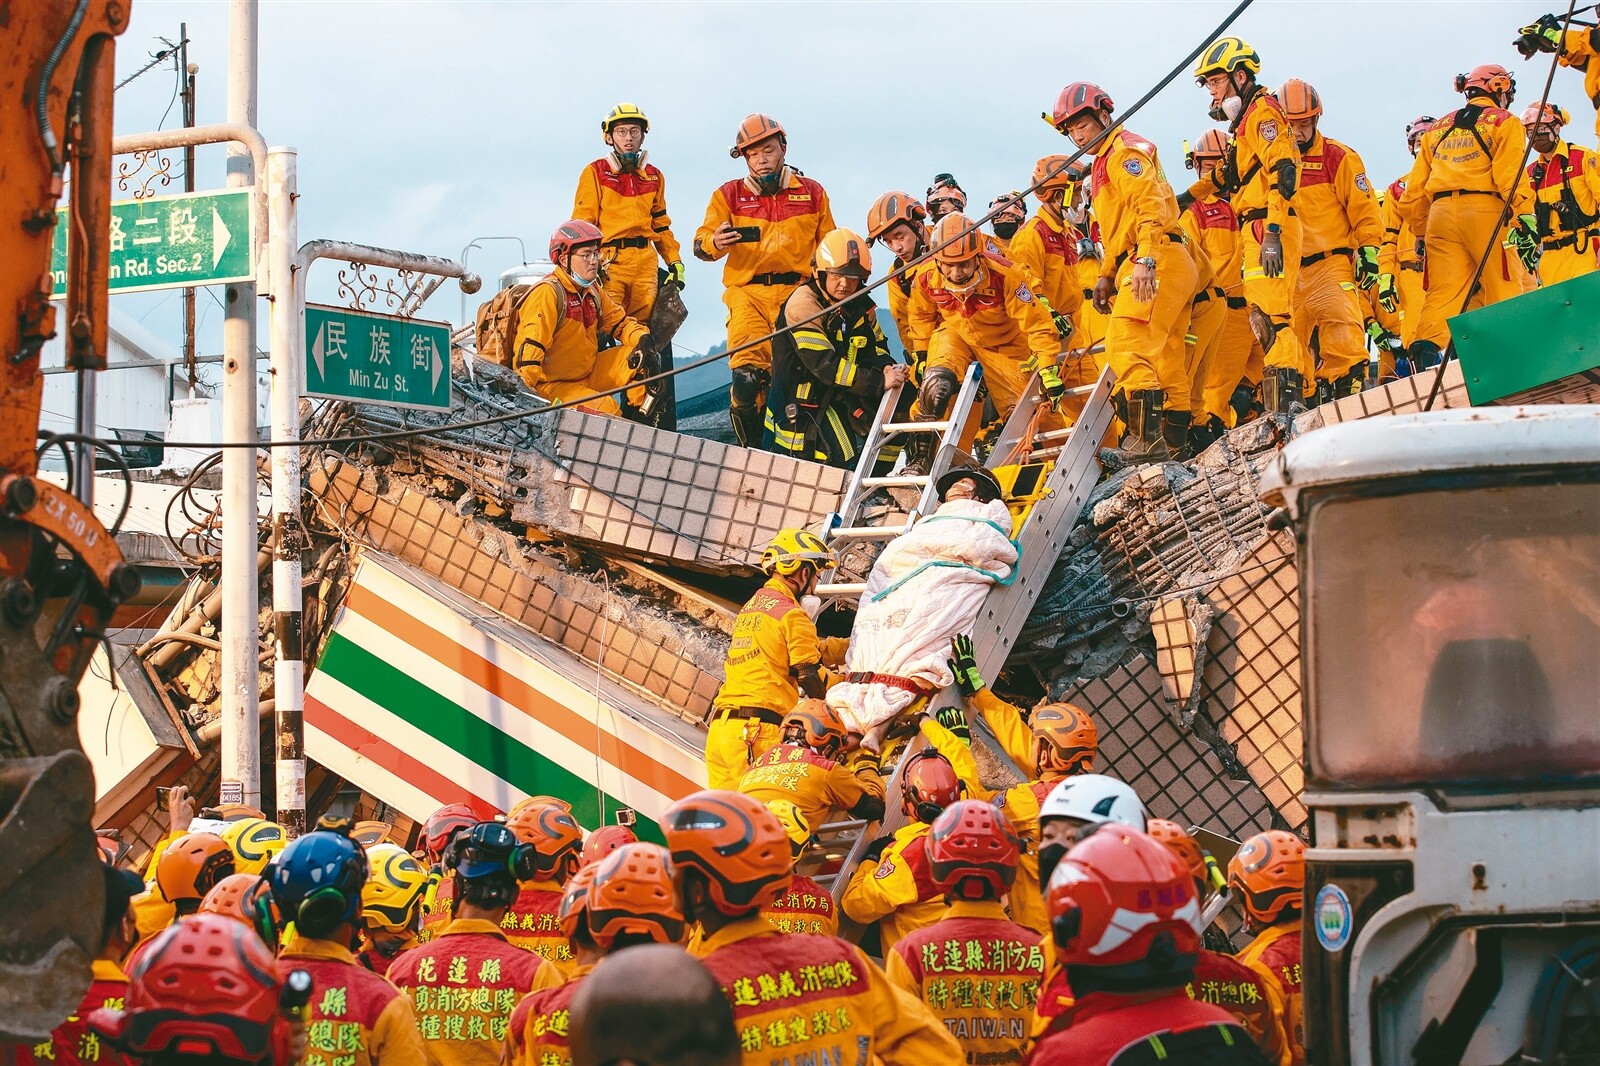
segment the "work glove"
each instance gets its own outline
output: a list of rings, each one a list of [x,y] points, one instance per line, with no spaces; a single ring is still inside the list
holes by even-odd
[[[985,682],[978,670],[975,658],[974,646],[971,636],[963,634],[952,638],[953,658],[946,661],[955,676],[955,681],[963,695],[970,697],[985,687]]]
[[[634,346],[628,357],[628,365],[631,370],[637,371],[646,366],[647,361],[652,359],[655,352],[656,344],[652,336],[646,333]]]
[[[1369,318],[1366,323],[1365,333],[1379,350],[1398,352],[1403,346],[1400,337],[1385,328],[1375,319]]]
[[[1536,270],[1539,261],[1540,247],[1535,216],[1531,214],[1518,215],[1516,226],[1512,230],[1511,239],[1516,251],[1524,266],[1530,273]]]
[[[1177,205],[1181,211],[1186,209],[1194,204],[1196,198],[1188,191],[1186,190],[1178,193],[1176,197]]]
[[[863,852],[863,862],[877,863],[881,861],[882,854],[893,842],[894,838],[892,834],[880,837],[872,841]]]
[[[1070,318],[1051,308],[1050,314],[1053,324],[1060,338],[1064,340],[1069,339],[1073,331],[1073,324]]]
[[[1379,249],[1374,246],[1363,246],[1358,249],[1355,265],[1357,284],[1362,291],[1367,290],[1377,283],[1380,274],[1379,259]]]
[[[1059,411],[1061,401],[1066,392],[1066,388],[1061,378],[1057,367],[1052,363],[1048,363],[1039,369],[1041,389],[1049,400],[1052,411]]]
[[[970,725],[964,708],[957,706],[940,709],[934,713],[935,720],[944,728],[954,735],[965,744],[971,745],[971,734]]]
[[[1267,229],[1261,240],[1260,260],[1265,276],[1271,278],[1281,277],[1284,272],[1284,259],[1281,234]]]
[[[1563,42],[1563,33],[1561,21],[1552,14],[1545,14],[1534,23],[1522,27],[1518,30],[1519,36],[1513,45],[1526,60],[1539,52],[1553,53],[1559,51]]]
[[[1392,313],[1398,311],[1399,296],[1397,288],[1395,274],[1383,272],[1378,275],[1377,282],[1377,296],[1379,305],[1385,312]]]
[[[667,268],[667,281],[676,285],[681,289],[686,286],[686,269],[683,261],[677,261],[670,264]]]

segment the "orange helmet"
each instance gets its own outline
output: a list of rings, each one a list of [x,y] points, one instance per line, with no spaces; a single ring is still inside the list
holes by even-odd
[[[525,807],[539,805],[551,805],[556,806],[571,813],[572,807],[571,803],[558,797],[547,795],[535,795],[519,800],[512,805],[507,816],[513,815]]]
[[[680,873],[693,870],[706,880],[711,904],[721,913],[734,917],[749,915],[784,895],[793,877],[789,835],[775,815],[752,796],[724,790],[702,790],[669,807],[660,821],[674,865]]]
[[[867,217],[867,236],[869,241],[877,241],[893,226],[903,222],[915,228],[924,223],[927,217],[927,212],[923,205],[908,193],[900,191],[890,191],[882,195],[872,204]]]
[[[1248,838],[1229,862],[1228,871],[1229,886],[1239,892],[1247,915],[1260,925],[1272,925],[1287,917],[1298,917],[1301,911],[1304,886],[1304,844],[1296,834],[1280,830],[1270,830]]]
[[[385,822],[373,820],[356,821],[351,830],[350,836],[363,848],[369,848],[382,843],[400,843],[393,838],[393,826]]]
[[[1057,191],[1067,193],[1073,184],[1083,178],[1082,169],[1069,165],[1071,156],[1052,153],[1038,160],[1033,172],[1032,183],[1041,201]]]
[[[1520,116],[1524,126],[1530,128],[1536,125],[1550,125],[1559,129],[1569,123],[1570,116],[1563,107],[1554,104],[1537,102],[1528,106]]]
[[[195,905],[222,879],[234,873],[234,855],[222,837],[209,833],[190,833],[179,838],[164,850],[157,863],[156,880],[164,899],[176,905],[191,900]]]
[[[869,243],[852,231],[840,228],[832,230],[824,236],[813,255],[812,264],[814,271],[832,273],[864,280],[870,278],[872,267]]]
[[[933,822],[926,841],[926,853],[934,881],[942,892],[967,898],[999,898],[1007,892],[1014,880],[1022,843],[1008,820],[993,804],[977,800],[961,800],[948,806]]]
[[[933,823],[944,810],[961,799],[964,791],[963,785],[950,762],[940,753],[930,748],[925,748],[908,757],[901,773],[902,808],[905,815],[925,823]]]
[[[266,819],[263,811],[253,806],[241,803],[220,803],[214,806],[206,808],[201,812],[202,817],[212,817],[225,822],[232,822],[247,818]]]
[[[220,914],[243,922],[259,935],[267,946],[276,949],[278,941],[278,911],[267,880],[258,874],[236,873],[223,878],[206,893],[199,906],[198,912]]]
[[[1497,64],[1482,64],[1474,67],[1468,74],[1458,74],[1455,79],[1454,87],[1457,92],[1469,94],[1473,90],[1494,95],[1508,94],[1515,97],[1515,79],[1504,67]]]
[[[963,214],[955,213],[943,216],[934,227],[931,239],[934,260],[942,265],[966,262],[982,254],[984,246],[983,238],[972,221]]]
[[[670,854],[657,844],[640,842],[624,846],[601,862],[595,872],[587,903],[590,932],[597,946],[608,951],[618,944],[618,937],[630,935],[670,945],[681,942],[685,923],[674,885]]]
[[[1201,946],[1201,913],[1195,883],[1173,854],[1146,834],[1119,824],[1102,825],[1068,850],[1050,877],[1045,894],[1057,956],[1064,965],[1119,969],[1157,986],[1164,977],[1191,971]]]
[[[1177,823],[1162,819],[1148,819],[1146,830],[1149,835],[1169,849],[1189,871],[1194,878],[1203,881],[1207,875],[1204,852],[1197,841]]]
[[[1291,78],[1285,82],[1279,90],[1277,95],[1286,113],[1286,117],[1292,121],[1320,116],[1323,112],[1320,96],[1313,86],[1301,79]]]
[[[1205,131],[1195,142],[1193,148],[1185,152],[1185,167],[1194,170],[1200,169],[1196,161],[1203,158],[1220,159],[1226,156],[1229,138],[1219,129],[1213,128]]]
[[[1031,726],[1035,741],[1035,769],[1037,773],[1073,774],[1090,772],[1098,749],[1098,730],[1087,713],[1070,703],[1049,703],[1035,709],[1031,718]]]
[[[505,823],[521,843],[531,845],[537,852],[532,866],[534,879],[552,879],[563,884],[578,867],[583,841],[583,830],[567,810],[552,804],[526,805],[510,816]]]
[[[776,136],[785,147],[787,142],[785,129],[768,115],[757,113],[746,116],[737,129],[734,145],[729,149],[730,158],[740,158],[747,149]]]
[[[848,730],[835,712],[821,699],[802,699],[783,720],[781,730],[785,741],[802,743],[830,757],[843,749],[849,738]]]
[[[598,866],[585,866],[575,873],[565,886],[558,910],[558,919],[564,936],[569,940],[573,939],[578,929],[580,921],[587,912],[589,894]]]
[[[580,868],[586,868],[602,860],[621,847],[638,841],[638,837],[630,826],[615,824],[601,827],[590,834],[584,844],[580,856]]]

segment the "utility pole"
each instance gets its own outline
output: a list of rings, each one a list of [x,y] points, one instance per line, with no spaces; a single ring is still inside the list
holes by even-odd
[[[182,289],[184,328],[183,357],[188,376],[189,399],[193,399],[196,388],[196,309],[197,287],[190,286]],[[182,96],[183,124],[185,128],[193,128],[196,123],[196,74],[199,67],[190,65],[187,53],[188,40],[186,23],[180,23],[179,62],[184,86]],[[195,147],[191,145],[184,148],[184,187],[186,192],[195,192]]]
[[[259,637],[257,449],[253,447],[224,448],[222,493],[221,762],[220,800],[260,806]],[[227,442],[257,441],[256,338],[256,284],[235,282],[225,288],[222,439]],[[256,129],[258,0],[230,0],[227,121]],[[230,144],[227,162],[227,188],[249,187],[258,180],[251,155]]]

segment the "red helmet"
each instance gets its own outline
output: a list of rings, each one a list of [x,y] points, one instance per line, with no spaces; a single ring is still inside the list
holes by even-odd
[[[1058,97],[1052,114],[1045,114],[1041,116],[1060,132],[1065,133],[1064,127],[1085,111],[1101,111],[1108,117],[1115,108],[1112,98],[1099,86],[1089,82],[1074,82],[1062,89]]]
[[[279,1013],[280,982],[273,952],[242,923],[218,914],[199,914],[183,918],[160,934],[139,954],[132,971],[122,1011],[99,1008],[88,1016],[88,1024],[118,1048],[143,1060],[166,1053],[198,1059],[212,1055],[247,1064],[263,1060],[288,1061],[289,1024]]]
[[[460,830],[469,829],[480,820],[471,807],[463,803],[452,803],[441,807],[428,818],[424,826],[422,837],[423,847],[432,861],[438,862],[452,838]]]
[[[935,884],[947,895],[970,899],[998,899],[1008,891],[1014,879],[1021,847],[1019,838],[1006,817],[991,804],[977,800],[960,800],[947,807],[933,822],[925,846]]]
[[[951,763],[940,753],[930,748],[925,748],[910,756],[901,772],[902,809],[905,816],[927,823],[933,823],[944,810],[962,798],[964,788]]]
[[[1482,64],[1475,67],[1467,74],[1458,74],[1455,79],[1455,88],[1457,92],[1464,93],[1475,90],[1493,95],[1509,94],[1514,97],[1515,93],[1515,79],[1506,68],[1497,64]]]
[[[1106,823],[1071,848],[1056,867],[1047,887],[1046,902],[1059,959],[1068,966],[1127,967],[1126,976],[1150,978],[1153,985],[1164,984],[1191,968],[1201,945],[1200,928],[1201,915],[1195,881],[1169,849],[1146,834],[1120,824]]]
[[[588,896],[588,921],[593,939],[599,948],[611,950],[623,934],[641,935],[659,943],[674,944],[681,942],[684,930],[684,920],[674,884],[671,860],[666,849],[656,844],[641,842],[627,845],[608,857],[597,867]]]
[[[566,257],[578,246],[589,244],[600,245],[603,236],[599,228],[593,224],[583,220],[569,219],[558,226],[551,236],[549,244],[549,258],[552,263],[562,265]]]
[[[590,865],[582,868],[566,883],[558,910],[558,919],[564,936],[570,941],[575,935],[580,921],[587,912],[589,894],[598,865]]]
[[[602,826],[590,834],[584,844],[580,854],[580,868],[586,868],[602,860],[620,848],[638,841],[636,833],[630,827],[618,824]]]
[[[537,855],[533,862],[533,878],[551,879],[564,884],[579,865],[583,842],[583,830],[567,810],[553,804],[540,805],[524,805],[504,823],[521,843],[534,846]]]

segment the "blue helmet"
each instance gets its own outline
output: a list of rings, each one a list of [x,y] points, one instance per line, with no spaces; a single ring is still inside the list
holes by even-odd
[[[280,854],[269,870],[271,892],[285,921],[294,921],[300,932],[310,936],[324,936],[343,923],[353,921],[360,911],[362,890],[369,873],[368,861],[361,847],[347,836],[337,832],[318,830],[306,834],[291,842]]]

